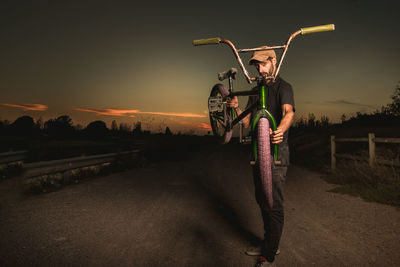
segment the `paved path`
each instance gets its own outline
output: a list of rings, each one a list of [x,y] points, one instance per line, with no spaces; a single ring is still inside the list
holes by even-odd
[[[256,258],[245,256],[244,251],[262,236],[261,218],[254,198],[250,166],[248,164],[248,146],[229,145],[195,155],[197,159],[163,163],[86,181],[45,195],[23,196],[19,179],[0,181],[0,266],[253,266]],[[281,244],[281,253],[275,262],[281,266],[400,266],[400,210],[393,207],[366,202],[358,198],[327,192],[332,186],[320,179],[319,175],[292,165],[288,173],[285,192],[285,205],[286,211],[285,226]]]

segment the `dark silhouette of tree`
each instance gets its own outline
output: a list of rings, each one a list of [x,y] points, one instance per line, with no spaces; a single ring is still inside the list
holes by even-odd
[[[315,121],[315,115],[312,113],[311,112],[308,116],[308,124],[307,122],[308,127],[315,127],[316,122]]]
[[[118,131],[118,126],[116,121],[114,119],[111,124],[111,131],[115,133],[116,132]]]
[[[108,129],[105,122],[100,120],[96,121],[94,121],[88,124],[85,130],[85,132],[88,136],[97,138],[104,137],[108,134]]]
[[[133,132],[134,135],[138,135],[142,134],[142,130],[141,123],[140,121],[136,123],[134,127]]]
[[[328,127],[330,123],[329,120],[329,118],[328,117],[324,115],[324,116],[321,117],[321,126],[324,127]]]
[[[23,136],[30,136],[34,133],[34,129],[35,125],[33,118],[29,116],[24,116],[17,118],[11,125],[10,127],[12,135],[13,134]]]
[[[341,123],[344,124],[346,120],[346,115],[344,114],[342,114],[341,119]]]
[[[388,104],[387,107],[389,114],[396,116],[400,116],[400,81],[399,83],[396,87],[394,93],[391,97],[392,101],[392,103]]]
[[[36,120],[35,127],[37,131],[41,131],[43,129],[44,125],[42,117],[38,117],[40,118]]]
[[[172,133],[169,127],[167,126],[165,130],[165,135],[172,135]]]
[[[45,132],[50,136],[55,137],[70,137],[74,134],[75,130],[72,125],[72,120],[68,115],[64,115],[55,119],[51,119],[45,122],[44,127]]]
[[[131,128],[131,126],[126,123],[120,123],[119,127],[119,131],[122,133],[125,133],[130,132]]]

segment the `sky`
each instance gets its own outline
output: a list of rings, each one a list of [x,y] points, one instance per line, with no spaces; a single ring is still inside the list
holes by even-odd
[[[14,121],[18,116],[27,115],[45,120],[66,114],[71,116],[74,124],[86,125],[93,120],[104,120],[109,127],[112,120],[131,124],[141,121],[144,128],[155,131],[164,130],[167,125],[174,132],[206,133],[209,129],[207,99],[214,84],[218,83],[217,74],[238,65],[227,45],[193,46],[192,39],[219,37],[230,40],[239,48],[284,44],[291,34],[300,28],[335,23],[336,31],[300,36],[292,41],[279,75],[292,85],[295,97],[296,118],[306,117],[311,112],[318,118],[326,114],[332,121],[339,121],[342,114],[350,116],[358,112],[371,112],[390,102],[390,97],[400,79],[400,21],[398,17],[399,1],[340,0],[336,1],[175,1],[54,1],[13,1],[3,0],[0,4],[0,119]],[[236,90],[247,90],[254,86],[247,83],[243,74],[239,73],[234,84]],[[240,97],[240,107],[246,106],[247,97]],[[251,54],[241,54],[245,63]],[[255,76],[255,69],[249,66],[248,70]]]

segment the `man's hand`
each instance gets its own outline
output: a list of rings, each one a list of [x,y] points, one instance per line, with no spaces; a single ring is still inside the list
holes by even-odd
[[[235,96],[232,98],[228,97],[227,100],[227,107],[232,108],[237,108],[238,106],[238,100],[237,96]]]
[[[283,142],[283,131],[279,128],[278,127],[276,131],[272,131],[271,127],[270,129],[270,137],[272,144],[278,144],[282,142]]]

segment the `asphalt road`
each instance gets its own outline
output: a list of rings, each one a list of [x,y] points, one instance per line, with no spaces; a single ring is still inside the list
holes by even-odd
[[[244,255],[244,251],[262,237],[261,216],[253,195],[253,187],[247,147],[231,145],[204,151],[187,160],[157,163],[125,172],[97,178],[44,195],[23,195],[21,179],[12,179],[0,182],[0,266],[253,266],[257,258]],[[323,181],[319,174],[290,165],[285,188],[285,225],[280,247],[281,253],[276,260],[277,266],[400,266],[400,212],[398,208],[366,202],[358,198],[326,192],[334,186]]]

